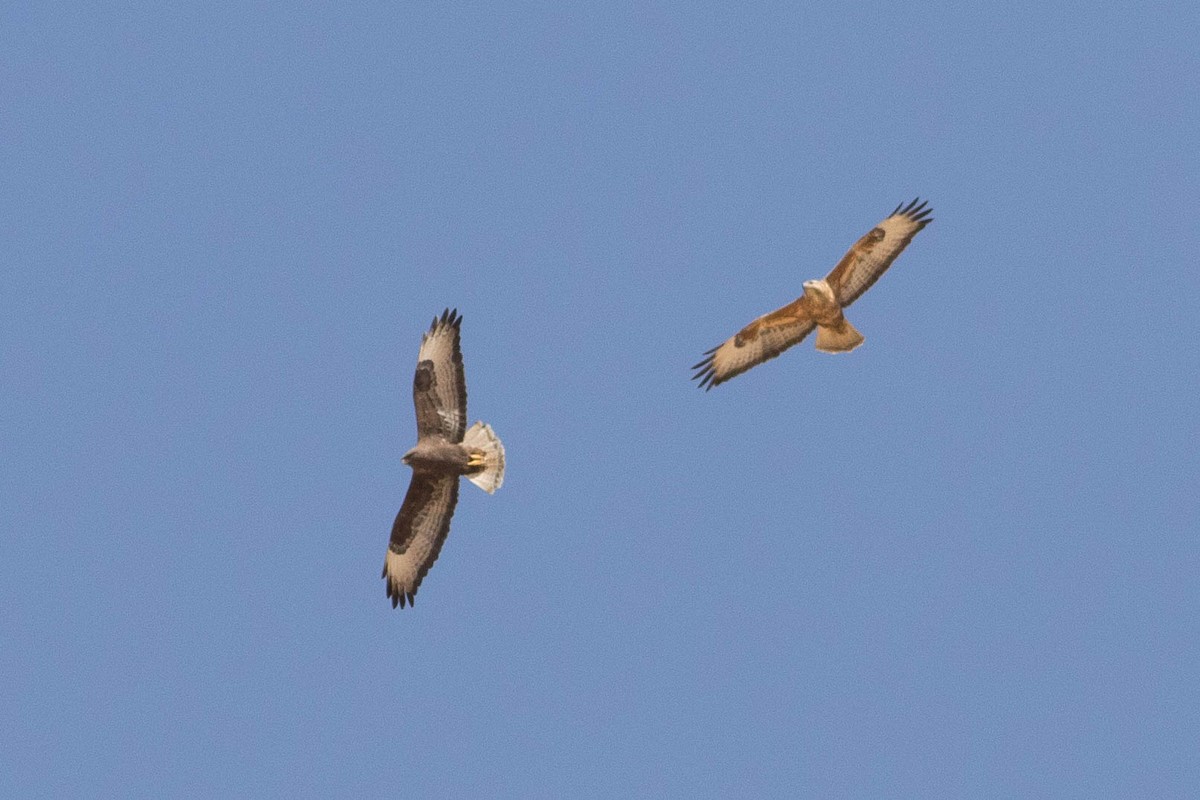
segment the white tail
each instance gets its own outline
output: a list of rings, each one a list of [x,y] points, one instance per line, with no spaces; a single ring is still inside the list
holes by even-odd
[[[837,325],[833,326],[818,325],[817,336],[815,345],[817,350],[830,353],[847,352],[853,350],[863,343],[864,337],[847,321],[843,318]]]
[[[478,420],[466,431],[462,444],[474,454],[480,454],[483,466],[482,471],[465,476],[473,483],[490,494],[496,491],[503,483],[505,464],[505,454],[502,442],[489,425]]]

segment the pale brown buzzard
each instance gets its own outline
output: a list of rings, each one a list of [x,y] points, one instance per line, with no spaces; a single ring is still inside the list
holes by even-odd
[[[856,242],[824,280],[810,280],[803,284],[804,294],[793,302],[752,322],[727,341],[706,353],[706,357],[692,368],[700,386],[708,390],[779,354],[801,341],[816,327],[816,349],[831,353],[852,351],[865,339],[844,317],[842,309],[849,306],[877,281],[918,232],[931,222],[932,209],[917,198],[905,207],[902,203],[889,216]]]

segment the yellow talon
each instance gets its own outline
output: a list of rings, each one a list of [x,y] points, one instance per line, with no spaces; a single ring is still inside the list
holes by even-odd
[[[484,455],[481,451],[477,451],[470,454],[467,467],[479,467],[484,465]]]

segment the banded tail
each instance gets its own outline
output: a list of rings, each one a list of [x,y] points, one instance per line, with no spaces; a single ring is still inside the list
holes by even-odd
[[[465,475],[471,482],[490,494],[495,492],[503,483],[505,464],[505,452],[502,442],[489,425],[478,420],[466,431],[462,444],[471,452],[471,467],[483,467],[477,472],[469,472]]]

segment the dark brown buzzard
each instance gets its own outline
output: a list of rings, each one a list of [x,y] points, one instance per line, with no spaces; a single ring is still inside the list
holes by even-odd
[[[413,386],[418,442],[401,460],[414,470],[410,485],[393,527],[383,570],[387,595],[394,607],[412,605],[421,582],[438,555],[447,536],[457,500],[460,475],[492,494],[503,482],[505,462],[504,446],[489,426],[481,421],[466,429],[466,388],[460,342],[461,316],[447,308],[422,337]]]

